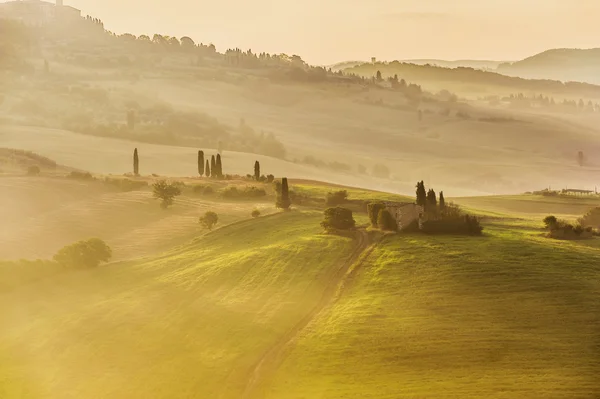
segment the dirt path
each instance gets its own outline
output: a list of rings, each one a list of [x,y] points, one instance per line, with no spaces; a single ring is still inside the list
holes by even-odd
[[[282,355],[288,344],[295,340],[306,326],[326,307],[336,298],[348,274],[352,267],[366,250],[369,248],[370,242],[369,236],[365,230],[361,229],[357,231],[357,240],[350,256],[339,266],[334,275],[330,277],[320,300],[308,314],[298,322],[266,351],[259,360],[252,368],[247,381],[242,397],[242,399],[250,399],[256,397],[261,397],[257,391],[259,387],[260,382],[265,380],[276,370],[282,359]],[[351,270],[356,271],[356,267]]]

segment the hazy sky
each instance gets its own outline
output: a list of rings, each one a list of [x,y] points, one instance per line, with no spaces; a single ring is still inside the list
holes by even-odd
[[[120,33],[149,34],[158,33],[177,36],[189,35],[197,41],[214,43],[220,51],[228,47],[301,55],[309,63],[324,64],[345,60],[363,60],[375,56],[380,59],[438,58],[459,59],[463,58],[505,60],[519,59],[550,48],[563,47],[587,48],[600,46],[600,0],[213,0],[65,0],[65,3],[81,9],[83,13],[101,18],[108,29]]]

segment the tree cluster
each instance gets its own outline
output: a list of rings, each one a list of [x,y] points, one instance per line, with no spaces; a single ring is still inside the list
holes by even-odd
[[[88,268],[97,267],[100,263],[109,261],[112,256],[112,251],[108,245],[103,241],[97,238],[92,238],[92,239],[81,241],[67,246],[58,251],[53,258],[56,262],[66,267],[73,268]]]
[[[331,208],[327,208],[324,212],[324,219],[321,223],[321,226],[327,231],[346,230],[355,228],[355,222],[352,211],[348,209],[340,207],[333,207]]]

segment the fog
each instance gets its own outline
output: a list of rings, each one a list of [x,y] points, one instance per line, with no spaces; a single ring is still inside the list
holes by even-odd
[[[243,0],[198,2],[191,0],[158,1],[128,0],[69,0],[68,3],[106,21],[107,28],[119,33],[159,33],[180,37],[186,35],[205,43],[212,42],[220,49],[232,47],[277,53],[299,54],[312,64],[328,64],[345,60],[366,60],[373,56],[383,59],[399,59],[422,58],[517,60],[549,48],[564,47],[586,48],[599,46],[596,38],[600,33],[597,21],[600,17],[600,5],[594,0],[569,1],[565,0],[506,1],[498,0],[465,0],[449,2],[442,0],[418,2],[408,0],[348,1],[333,1],[257,0],[249,2]]]

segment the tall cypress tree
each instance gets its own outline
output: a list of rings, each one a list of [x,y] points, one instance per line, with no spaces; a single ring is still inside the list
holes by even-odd
[[[204,166],[205,168],[204,159],[204,155],[203,151],[198,151],[198,157],[197,161],[198,171],[199,176],[201,176],[202,177],[204,173]]]
[[[445,199],[443,193],[443,191],[441,191],[439,197],[439,206],[442,211],[445,207]]]
[[[216,159],[216,171],[217,169],[216,176],[218,178],[223,178],[222,166],[221,155],[219,154],[217,154]]]
[[[206,177],[210,177],[211,176],[211,172],[209,162],[207,158],[205,168],[205,175]]]
[[[277,199],[276,206],[281,209],[288,210],[291,204],[291,202],[289,196],[289,195],[288,181],[286,177],[282,178],[281,187],[281,192]]]
[[[432,189],[430,189],[427,194],[427,207],[430,207],[430,209],[435,209],[437,206],[437,200],[435,191]]]
[[[133,160],[133,167],[134,175],[137,176],[139,175],[139,162],[138,149],[136,148],[134,149]]]
[[[216,162],[215,157],[213,154],[211,157],[211,168],[210,166],[211,176],[212,178],[216,178]]]
[[[259,181],[260,179],[260,165],[259,161],[255,161],[254,168],[254,177],[256,181]]]
[[[424,207],[426,206],[427,199],[427,195],[423,181],[419,182],[418,181],[416,188],[417,188],[416,193],[416,204]]]

